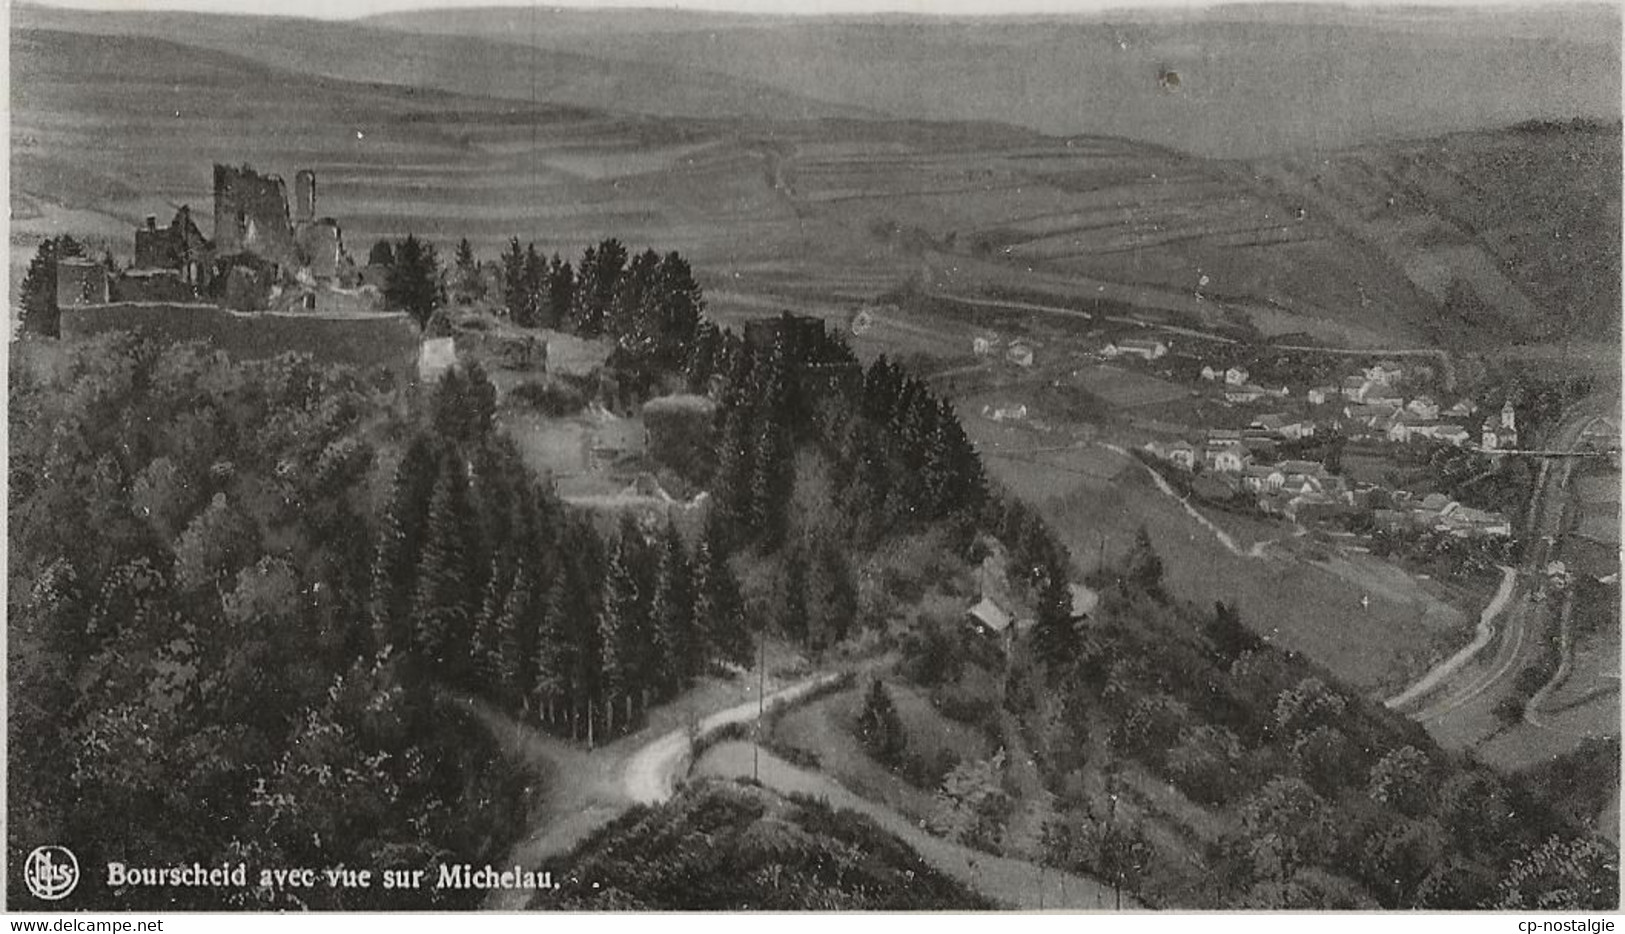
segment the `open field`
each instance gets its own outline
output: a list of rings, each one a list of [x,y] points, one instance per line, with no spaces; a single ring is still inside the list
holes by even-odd
[[[1466,593],[1411,579],[1390,566],[1359,556],[1313,561],[1293,553],[1298,546],[1286,542],[1257,558],[1231,555],[1136,469],[1105,485],[1074,484],[1032,501],[1043,511],[1085,571],[1094,567],[1102,554],[1110,561],[1126,553],[1139,526],[1144,525],[1163,560],[1168,587],[1178,597],[1206,607],[1219,600],[1238,604],[1243,621],[1269,641],[1307,655],[1358,689],[1379,697],[1413,680],[1467,639],[1472,620],[1460,607],[1488,600],[1490,589]],[[1206,514],[1248,550],[1256,543],[1289,538],[1291,526],[1246,519],[1209,510]],[[1023,478],[1000,458],[989,459],[989,474],[1014,486]]]

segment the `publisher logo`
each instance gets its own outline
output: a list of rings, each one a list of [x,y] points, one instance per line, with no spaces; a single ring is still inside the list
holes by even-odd
[[[40,846],[30,853],[23,868],[24,880],[29,891],[39,899],[53,901],[65,898],[75,889],[79,878],[79,868],[74,854],[63,846]]]

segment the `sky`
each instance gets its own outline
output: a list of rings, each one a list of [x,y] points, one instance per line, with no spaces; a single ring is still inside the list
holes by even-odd
[[[510,6],[527,7],[686,9],[751,13],[808,15],[894,12],[918,14],[957,15],[1090,13],[1105,10],[1145,9],[1150,8],[1169,10],[1200,8],[1218,4],[1183,0],[674,0],[564,0],[537,4],[523,0],[50,0],[49,5],[93,9],[142,9],[194,10],[221,13],[271,14],[331,18],[348,18],[407,9]],[[1547,6],[1555,4],[1539,0],[1403,0],[1403,4],[1354,0],[1350,6],[1402,5],[1407,6]]]

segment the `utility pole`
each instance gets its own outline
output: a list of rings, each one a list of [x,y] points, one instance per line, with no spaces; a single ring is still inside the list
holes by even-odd
[[[759,708],[754,732],[757,740],[753,745],[753,780],[759,781],[760,735],[765,714],[765,650],[766,630],[764,625],[759,636],[758,683],[758,694]]]

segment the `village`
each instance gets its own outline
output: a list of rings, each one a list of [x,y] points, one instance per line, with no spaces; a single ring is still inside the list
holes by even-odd
[[[971,353],[982,363],[977,375],[996,379],[1002,396],[981,406],[980,415],[988,421],[1044,429],[1077,420],[1055,406],[1056,395],[1080,386],[1111,405],[1111,417],[1089,427],[1130,449],[1189,500],[1296,524],[1319,523],[1339,537],[1380,530],[1400,535],[1428,533],[1511,544],[1519,517],[1511,510],[1462,503],[1431,470],[1436,458],[1479,466],[1478,474],[1493,474],[1521,448],[1521,418],[1511,390],[1492,381],[1463,392],[1447,364],[1434,354],[1400,359],[1240,342],[1187,339],[1185,335],[1129,336],[1095,326],[1080,340],[1069,338],[1007,337],[985,327],[971,337]],[[1053,404],[1042,406],[1018,390],[1048,389]]]

